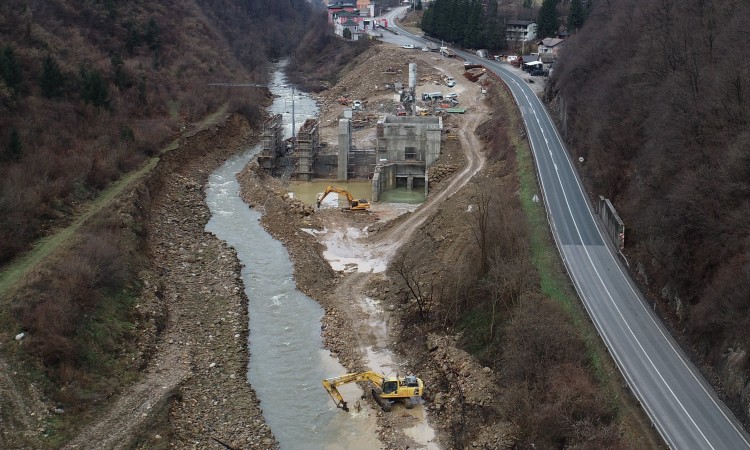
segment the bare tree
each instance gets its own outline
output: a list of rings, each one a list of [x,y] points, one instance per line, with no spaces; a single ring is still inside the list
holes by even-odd
[[[438,286],[438,277],[430,276],[428,281],[422,281],[427,277],[425,272],[418,267],[418,265],[409,260],[408,256],[404,254],[395,262],[395,269],[406,285],[409,292],[410,297],[414,298],[417,304],[419,316],[422,322],[429,321],[431,309],[442,294],[442,286]]]
[[[482,187],[476,186],[475,189],[476,205],[471,205],[471,215],[466,219],[478,248],[480,253],[480,257],[481,271],[482,275],[486,274],[489,266],[489,235],[491,218],[490,209],[492,198]]]

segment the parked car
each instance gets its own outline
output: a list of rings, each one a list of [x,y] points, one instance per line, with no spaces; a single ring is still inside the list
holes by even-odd
[[[545,71],[541,69],[534,69],[530,71],[530,75],[535,76],[543,76],[545,75]]]
[[[356,110],[358,110],[362,109],[362,101],[358,100],[354,100],[352,103],[352,108]]]
[[[448,79],[446,82],[446,86],[450,88],[454,87],[456,84],[455,80],[451,79]]]
[[[453,99],[458,97],[458,94],[456,93],[449,93],[444,96],[445,99]]]
[[[400,46],[405,49],[415,49],[415,46],[412,44],[404,44]]]
[[[426,46],[424,46],[420,49],[424,52],[430,52],[430,48]]]

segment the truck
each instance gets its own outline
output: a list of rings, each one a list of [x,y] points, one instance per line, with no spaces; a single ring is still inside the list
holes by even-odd
[[[385,412],[390,412],[392,402],[397,401],[403,402],[408,410],[422,401],[422,397],[424,390],[424,384],[422,380],[412,375],[401,377],[388,377],[373,371],[365,371],[356,373],[350,373],[337,377],[327,378],[322,381],[323,386],[330,395],[338,408],[348,411],[348,405],[338,390],[338,386],[353,382],[369,382],[373,386],[371,392],[373,397]]]
[[[447,47],[443,46],[442,48],[441,46],[439,52],[442,56],[447,57],[454,57],[455,55],[455,53]]]
[[[423,93],[422,96],[422,100],[425,101],[438,100],[442,100],[443,98],[443,93],[441,92],[433,92],[429,93]]]

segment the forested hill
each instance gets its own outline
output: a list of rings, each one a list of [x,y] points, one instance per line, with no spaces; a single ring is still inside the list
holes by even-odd
[[[741,41],[750,26],[750,3],[730,0],[619,0],[595,2],[594,10],[582,29],[568,40],[555,68],[548,96],[560,109],[560,118],[574,157],[583,156],[582,173],[592,195],[604,195],[613,201],[627,228],[625,253],[634,271],[678,331],[684,331],[690,345],[718,371],[736,408],[742,391],[745,415],[750,395],[748,351],[750,347],[750,120],[750,51]]]
[[[263,91],[244,88],[241,93],[225,88],[206,86],[211,81],[265,82],[269,59],[290,54],[325,13],[303,0],[172,0],[144,1],[88,0],[5,0],[0,3],[0,266],[10,260],[50,227],[62,223],[77,203],[86,200],[124,173],[135,168],[182,129],[233,99],[229,107],[255,115],[263,104]]]

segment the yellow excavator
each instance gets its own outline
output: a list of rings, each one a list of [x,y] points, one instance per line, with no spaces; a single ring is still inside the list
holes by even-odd
[[[390,412],[392,401],[402,401],[408,410],[420,402],[424,389],[423,381],[415,376],[397,377],[390,377],[371,371],[346,374],[338,377],[324,379],[322,383],[337,405],[345,411],[349,410],[346,402],[338,390],[338,386],[353,382],[369,382],[373,385],[372,392],[373,397],[385,412]]]
[[[348,210],[357,211],[368,211],[370,208],[370,204],[368,200],[361,199],[357,200],[347,191],[343,189],[332,186],[328,186],[323,193],[318,194],[317,201],[317,207],[319,208],[324,198],[329,194],[333,192],[336,193],[341,194],[346,196],[349,205]]]

